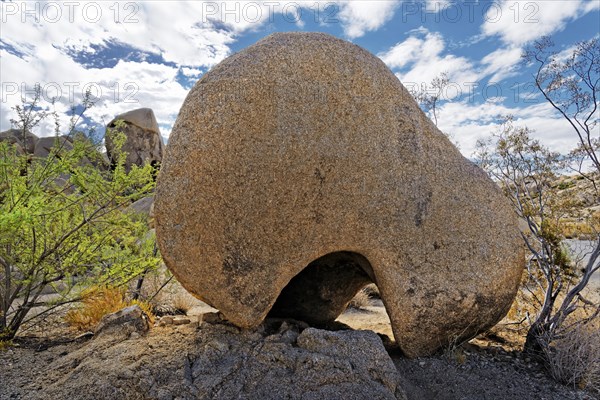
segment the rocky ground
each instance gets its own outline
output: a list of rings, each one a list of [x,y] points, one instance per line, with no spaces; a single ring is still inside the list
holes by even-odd
[[[362,310],[348,310],[329,331],[313,329],[292,321],[273,320],[256,330],[241,331],[213,316],[200,323],[196,314],[210,312],[210,307],[199,305],[190,310],[187,324],[159,323],[147,333],[116,332],[79,337],[58,319],[51,328],[17,340],[14,347],[0,351],[0,399],[189,399],[193,398],[304,399],[400,398],[415,399],[548,399],[599,399],[600,394],[581,391],[558,384],[550,379],[539,365],[494,339],[482,338],[437,356],[411,360],[403,357],[392,342],[389,322],[381,303],[376,302]],[[373,330],[376,334],[361,329]]]

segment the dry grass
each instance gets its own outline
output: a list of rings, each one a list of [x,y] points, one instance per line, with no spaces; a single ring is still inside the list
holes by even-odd
[[[379,299],[381,298],[379,290],[376,284],[372,283],[363,288],[363,291],[367,293],[368,296],[372,299]]]
[[[585,239],[593,237],[594,233],[593,227],[586,221],[569,221],[561,224],[561,232],[564,237],[568,239],[577,238],[581,239]]]
[[[350,302],[348,306],[348,308],[359,309],[357,310],[366,309],[369,305],[370,307],[371,303],[369,295],[365,289],[364,288],[360,290]]]
[[[148,317],[148,321],[151,327],[155,322],[155,316],[152,311],[153,308],[151,304],[147,302],[138,300],[132,300],[128,302],[127,306],[138,305],[147,316]]]
[[[123,289],[111,287],[94,287],[83,293],[83,298],[81,306],[68,311],[65,317],[66,322],[71,326],[79,330],[84,331],[93,330],[104,316],[122,309],[129,306],[138,305],[149,317],[150,324],[154,324],[154,317],[151,311],[151,307],[148,303],[136,300],[126,300],[125,292]]]
[[[12,341],[8,340],[0,340],[0,351],[6,350],[7,349],[11,347],[12,347],[13,343]]]
[[[195,300],[187,291],[182,291],[175,294],[172,300],[172,304],[174,308],[184,314],[186,314],[194,305]]]
[[[570,326],[570,328],[558,330],[557,338],[551,341],[550,346],[545,352],[545,360],[550,375],[559,382],[581,389],[585,388],[600,393],[600,317],[586,325],[575,323],[585,319],[591,315],[581,307],[566,320],[563,326]],[[494,328],[494,332],[510,342],[514,348],[521,348],[529,327],[526,316],[533,317],[537,312],[536,304],[531,293],[522,286],[509,312],[504,320]],[[538,288],[536,295],[541,298],[542,293]],[[562,296],[558,296],[557,305],[562,301]]]
[[[558,339],[554,340],[546,353],[546,357],[549,371],[553,378],[565,384],[581,389],[585,389],[600,392],[600,321],[596,321],[586,325],[576,325],[563,332]]]
[[[455,345],[451,345],[445,349],[443,354],[446,359],[454,362],[459,365],[463,365],[467,361],[467,357],[463,348]]]

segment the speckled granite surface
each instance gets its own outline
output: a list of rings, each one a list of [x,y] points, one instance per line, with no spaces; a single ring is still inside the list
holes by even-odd
[[[521,277],[523,257],[515,219],[507,201],[486,175],[463,156],[421,111],[402,84],[377,57],[348,42],[320,33],[277,33],[222,61],[196,84],[184,102],[170,138],[158,182],[155,207],[157,235],[164,261],[187,290],[222,312],[232,322],[244,328],[258,325],[269,312],[294,315],[317,324],[336,316],[361,286],[372,280],[378,285],[400,348],[409,356],[425,355],[458,337],[468,337],[494,324],[508,311]]]

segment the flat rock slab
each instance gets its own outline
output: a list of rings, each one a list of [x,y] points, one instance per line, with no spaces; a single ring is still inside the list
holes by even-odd
[[[188,291],[223,313],[228,320],[241,327],[256,327],[267,315],[296,318],[318,326],[337,318],[357,291],[370,282],[376,283],[391,321],[395,339],[408,356],[428,355],[442,346],[471,337],[495,324],[509,309],[520,281],[524,260],[516,219],[501,191],[479,168],[464,157],[423,113],[403,85],[380,59],[351,43],[320,33],[277,33],[228,58],[204,75],[188,94],[173,129],[157,185],[155,207],[157,237],[166,265]]]

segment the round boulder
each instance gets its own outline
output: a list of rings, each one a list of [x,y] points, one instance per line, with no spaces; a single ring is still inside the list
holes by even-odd
[[[157,239],[166,264],[189,292],[221,311],[232,323],[242,327],[256,327],[266,316],[293,317],[319,326],[336,318],[362,287],[373,281],[378,286],[398,344],[408,357],[430,354],[440,347],[475,335],[501,320],[511,305],[521,277],[524,259],[515,217],[507,200],[484,172],[464,157],[425,115],[394,74],[377,57],[351,43],[320,33],[276,33],[225,60],[202,77],[186,97],[172,132],[157,184],[155,203]]]

